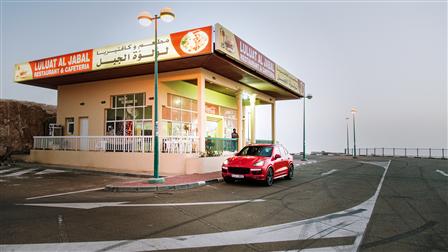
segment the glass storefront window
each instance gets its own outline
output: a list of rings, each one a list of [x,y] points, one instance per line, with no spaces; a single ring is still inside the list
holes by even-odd
[[[128,107],[125,110],[125,120],[133,120],[134,118],[134,108]]]
[[[144,106],[144,101],[145,97],[144,93],[138,93],[140,94],[135,94],[135,104],[136,108],[138,106]]]
[[[172,119],[174,121],[181,121],[181,111],[177,109],[171,109]]]
[[[167,94],[167,105],[162,107],[162,115],[161,134],[171,136],[192,136],[197,135],[197,125],[196,127],[197,120],[193,122],[193,118],[197,118],[197,103],[195,100],[184,97],[177,96],[172,94]]]
[[[135,119],[143,119],[143,109],[142,107],[138,108],[136,106],[134,114]]]
[[[124,120],[124,109],[116,109],[115,118],[115,120]]]
[[[219,115],[219,106],[212,104],[206,103],[206,106],[205,110],[207,114]]]
[[[145,108],[145,112],[144,116],[145,114],[144,118],[147,119],[152,119],[152,106],[146,106]]]
[[[126,121],[125,135],[128,136],[132,136],[133,134],[133,121]]]
[[[135,121],[134,124],[134,136],[142,136],[143,134],[143,122],[141,121]]]
[[[151,136],[152,134],[152,122],[148,121],[144,121],[143,124],[143,132],[145,136]]]
[[[128,94],[130,95],[126,95],[126,107],[134,107],[134,94]]]
[[[112,103],[112,108],[106,109],[105,118],[106,116],[105,135],[128,136],[138,136],[145,135],[149,136],[152,135],[152,106],[146,106],[145,101],[145,93],[138,93],[136,94],[130,94],[114,96],[111,97]]]
[[[116,97],[117,105],[116,103],[116,108],[120,108],[124,107],[125,97],[123,96],[118,96]]]

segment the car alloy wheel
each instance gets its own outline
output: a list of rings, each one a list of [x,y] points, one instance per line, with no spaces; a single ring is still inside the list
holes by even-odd
[[[269,168],[267,172],[265,184],[267,185],[265,186],[271,186],[273,184],[274,176],[272,168]]]

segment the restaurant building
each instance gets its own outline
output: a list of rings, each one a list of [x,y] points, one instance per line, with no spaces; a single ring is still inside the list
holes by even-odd
[[[159,36],[157,43],[159,54],[159,130],[160,174],[165,176],[218,170],[224,158],[248,143],[267,142],[276,142],[275,125],[275,105],[277,100],[300,99],[304,93],[304,83],[220,24]],[[57,123],[51,126],[51,136],[34,136],[34,148],[26,160],[33,162],[84,167],[104,170],[152,173],[153,165],[154,107],[154,38],[93,49],[37,60],[15,65],[15,82],[57,90]],[[255,109],[256,105],[271,105],[272,139],[262,141],[255,139]],[[237,130],[239,139],[231,139],[232,128]]]

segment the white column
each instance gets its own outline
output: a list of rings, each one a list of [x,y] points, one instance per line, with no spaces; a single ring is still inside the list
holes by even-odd
[[[242,145],[243,148],[247,143],[246,142],[247,137],[246,132],[246,123],[248,119],[246,117],[246,105],[245,107],[243,103],[242,110],[242,129],[241,133]]]
[[[205,152],[205,144],[206,126],[205,99],[205,79],[202,73],[201,73],[197,80],[197,99],[198,121],[198,126],[197,124],[199,135],[199,151],[201,152]]]
[[[244,125],[243,118],[244,114],[243,107],[242,93],[243,92],[239,91],[236,96],[237,102],[237,133],[239,134],[238,145],[238,150],[240,150],[244,145],[243,139],[245,135],[244,130]]]
[[[275,111],[276,109],[276,105],[275,100],[271,105],[271,138],[274,144],[276,143],[276,115]]]
[[[256,142],[255,125],[255,110],[256,94],[252,94],[250,97],[250,135],[250,141],[252,144]]]

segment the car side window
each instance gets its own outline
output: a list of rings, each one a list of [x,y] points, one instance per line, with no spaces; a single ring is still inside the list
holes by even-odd
[[[282,156],[281,152],[280,152],[278,147],[275,147],[274,150],[274,156],[278,154],[281,156]]]
[[[287,157],[288,157],[289,154],[287,150],[286,151],[286,147],[285,149],[282,145],[281,148],[283,150],[283,154],[285,154],[282,156]]]

